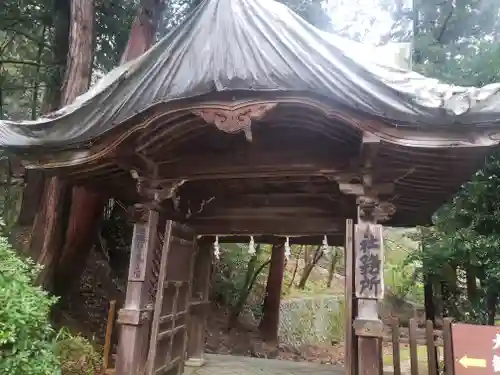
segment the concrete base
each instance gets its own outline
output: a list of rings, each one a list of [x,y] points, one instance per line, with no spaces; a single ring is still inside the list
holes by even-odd
[[[202,367],[205,363],[206,362],[204,358],[202,357],[198,357],[200,358],[190,358],[185,362],[185,366],[190,367]]]

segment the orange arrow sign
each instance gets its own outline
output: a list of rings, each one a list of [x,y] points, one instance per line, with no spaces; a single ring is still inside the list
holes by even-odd
[[[486,360],[484,359],[471,358],[466,355],[464,355],[461,359],[460,357],[459,363],[465,368],[473,367],[480,368],[486,368],[487,366]]]

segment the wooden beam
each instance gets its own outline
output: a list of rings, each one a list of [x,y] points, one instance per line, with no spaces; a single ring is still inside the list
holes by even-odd
[[[302,217],[323,217],[327,218],[332,216],[332,210],[328,209],[328,207],[296,207],[292,206],[288,207],[284,206],[280,207],[261,206],[263,207],[217,207],[203,212],[199,215],[194,216],[193,219],[200,220],[211,220],[215,218],[225,218],[229,219],[248,218],[260,219],[270,217],[286,217],[298,219]]]
[[[373,190],[373,170],[378,154],[380,147],[380,138],[369,132],[363,132],[361,151],[360,156],[362,172],[362,183],[364,190],[362,195],[366,195],[372,193],[365,190]]]
[[[309,236],[303,235],[305,236],[293,236],[289,238],[290,245],[318,245],[322,244],[325,235],[315,235]],[[262,235],[258,235],[254,237],[255,243],[264,244],[283,244],[286,239],[286,236]],[[231,235],[227,236],[223,236],[219,237],[219,243],[248,243],[249,239],[248,235]],[[328,244],[331,246],[338,246],[342,244],[344,236],[342,232],[341,234],[327,235]],[[204,236],[198,240],[203,243],[207,242],[212,243],[215,241],[215,236]]]
[[[281,218],[270,217],[235,219],[230,218],[201,220],[196,219],[187,221],[193,227],[199,235],[303,235],[318,235],[342,233],[345,225],[344,218],[336,218],[332,215],[331,217],[325,217],[319,218],[315,217]]]
[[[158,166],[158,175],[161,181],[180,179],[195,180],[241,178],[261,177],[318,176],[335,174],[346,168],[349,158],[345,155],[337,155],[333,153],[303,152],[290,151],[282,152],[271,152],[257,149],[253,151],[239,153],[230,156],[210,155],[182,157],[176,160],[161,162]]]
[[[373,184],[370,186],[362,184],[356,184],[339,182],[339,188],[344,194],[351,195],[359,196],[366,195],[374,195],[372,194],[381,195],[391,195],[394,191],[394,184],[392,183]],[[366,181],[368,178],[372,178],[370,174],[365,174],[362,179]]]
[[[360,159],[364,168],[371,168],[375,159],[377,156],[380,146],[381,139],[373,134],[368,132],[364,132],[362,138],[362,142]]]
[[[295,193],[291,192],[275,193],[254,193],[255,189],[231,193],[229,186],[225,195],[223,191],[215,192],[217,191],[208,192],[204,199],[207,206],[242,207],[261,207],[265,206],[276,207],[285,206],[289,207],[294,206],[301,206],[308,207],[316,205],[320,205],[324,207],[324,205],[335,207],[345,200],[345,196],[338,191],[337,186],[331,186],[334,190],[330,193]],[[351,206],[356,204],[354,198],[350,203]],[[258,190],[266,190],[264,186]],[[194,196],[194,193],[189,192]]]

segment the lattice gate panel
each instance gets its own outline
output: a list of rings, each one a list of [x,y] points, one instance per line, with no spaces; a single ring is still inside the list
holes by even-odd
[[[158,226],[158,230],[157,239],[155,245],[151,271],[151,277],[149,277],[149,293],[150,299],[153,305],[154,305],[157,292],[157,287],[159,276],[160,271],[162,250],[163,248],[165,236],[165,232],[161,232],[166,226],[166,222],[165,218],[160,217]]]
[[[148,375],[179,375],[183,372],[188,336],[189,305],[192,286],[192,278],[195,254],[197,250],[195,232],[188,227],[171,221],[167,221],[159,265],[157,282],[154,288],[156,292],[151,335],[148,359]]]

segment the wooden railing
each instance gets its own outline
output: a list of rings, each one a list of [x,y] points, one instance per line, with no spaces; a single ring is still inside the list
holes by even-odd
[[[385,330],[383,341],[392,345],[392,364],[394,375],[400,375],[404,374],[419,375],[427,374],[432,375],[438,375],[442,374],[453,375],[453,365],[451,337],[451,319],[444,319],[443,326],[441,330],[434,328],[432,321],[426,321],[424,325],[419,325],[417,319],[410,319],[408,327],[402,327],[397,318],[392,318],[390,322],[390,328]],[[390,354],[385,353],[384,359],[391,358]],[[389,365],[386,360],[384,365]]]

